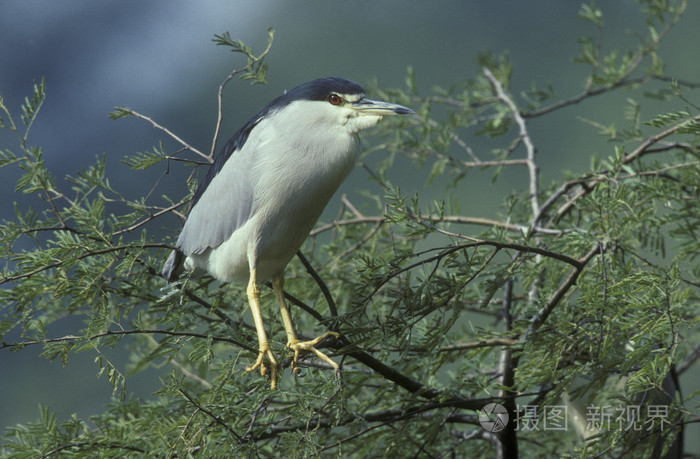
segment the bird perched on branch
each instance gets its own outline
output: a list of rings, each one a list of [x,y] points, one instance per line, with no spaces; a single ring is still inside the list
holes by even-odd
[[[174,281],[183,270],[201,269],[222,282],[247,282],[247,297],[258,335],[259,351],[256,362],[245,371],[260,369],[264,376],[269,366],[272,388],[277,387],[278,364],[271,350],[262,320],[259,286],[260,282],[271,281],[287,336],[287,347],[293,351],[292,369],[297,372],[300,352],[312,352],[337,370],[339,365],[315,347],[325,338],[339,334],[329,331],[310,341],[300,341],[296,335],[283,292],[283,270],[301,246],[332,196],[354,166],[359,148],[358,132],[375,125],[383,116],[414,113],[402,105],[368,99],[360,85],[342,78],[329,77],[310,81],[294,88],[275,99],[244,125],[225,145],[194,194],[189,213],[173,251],[164,265],[162,274],[168,282]]]

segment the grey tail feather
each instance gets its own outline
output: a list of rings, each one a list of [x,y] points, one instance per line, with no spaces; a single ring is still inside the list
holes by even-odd
[[[182,271],[184,260],[184,254],[178,250],[173,250],[163,266],[161,274],[169,284],[174,281],[176,281]]]

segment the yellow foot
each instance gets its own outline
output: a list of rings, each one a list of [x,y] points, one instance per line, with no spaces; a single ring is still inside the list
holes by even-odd
[[[300,370],[298,366],[298,359],[302,351],[315,353],[318,357],[333,367],[337,373],[339,369],[339,365],[332,360],[324,353],[318,350],[315,346],[328,337],[331,336],[337,338],[341,337],[339,333],[330,331],[312,340],[301,342],[297,340],[288,343],[287,346],[294,351],[294,356],[292,362],[292,369],[294,373],[299,373]]]
[[[276,389],[278,376],[278,364],[268,344],[265,344],[260,347],[257,359],[252,366],[247,366],[245,370],[247,372],[252,372],[259,368],[262,376],[264,376],[267,372],[267,368],[263,361],[266,356],[271,368],[270,377],[271,375],[271,389]]]

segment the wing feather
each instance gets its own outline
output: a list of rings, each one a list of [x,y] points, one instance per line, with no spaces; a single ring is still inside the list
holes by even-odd
[[[253,202],[253,193],[249,174],[253,157],[250,150],[246,148],[246,152],[237,149],[216,175],[209,181],[208,185],[198,197],[188,216],[177,243],[177,248],[182,251],[185,255],[200,254],[209,248],[213,248],[218,246],[230,237],[233,232],[245,223],[250,216]]]
[[[216,247],[229,238],[233,232],[249,218],[253,200],[251,184],[249,174],[254,154],[253,149],[246,149],[246,155],[241,152],[253,128],[270,113],[267,106],[231,137],[221,150],[194,194],[188,215],[177,242],[176,248],[166,261],[162,269],[162,275],[169,282],[174,281],[182,270],[182,266],[187,255],[203,253],[209,247]]]

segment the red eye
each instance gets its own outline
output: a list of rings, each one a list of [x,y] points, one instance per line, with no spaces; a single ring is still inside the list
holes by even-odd
[[[342,99],[336,94],[332,94],[328,97],[328,101],[333,105],[338,105],[341,103]]]

